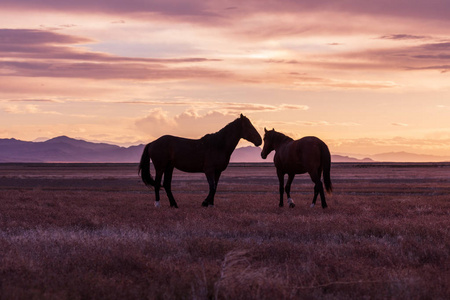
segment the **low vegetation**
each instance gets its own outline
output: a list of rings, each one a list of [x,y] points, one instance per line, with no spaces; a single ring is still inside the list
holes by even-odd
[[[318,207],[310,209],[313,185],[306,175],[298,176],[291,188],[296,205],[295,209],[278,208],[277,182],[273,166],[232,166],[225,172],[219,186],[215,208],[202,208],[201,204],[207,192],[207,185],[203,175],[174,174],[173,191],[180,208],[170,210],[167,198],[162,193],[162,207],[158,209],[153,206],[154,195],[140,182],[134,165],[57,166],[39,165],[8,165],[0,174],[0,299],[323,299],[369,298],[374,299],[448,299],[450,295],[450,197],[449,164],[439,168],[435,165],[418,167],[334,165],[331,174],[335,190],[325,211]]]

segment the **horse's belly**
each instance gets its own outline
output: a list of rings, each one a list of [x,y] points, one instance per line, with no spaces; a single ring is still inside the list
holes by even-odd
[[[287,166],[285,169],[286,169],[286,173],[295,174],[303,174],[307,172],[307,170],[302,166],[300,166],[292,164],[292,165]]]
[[[195,173],[199,172],[203,172],[203,163],[201,162],[194,162],[190,161],[192,162],[176,162],[174,163],[174,167],[181,171],[186,172]]]

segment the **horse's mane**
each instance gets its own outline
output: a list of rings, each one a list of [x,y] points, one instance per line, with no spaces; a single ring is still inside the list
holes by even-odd
[[[278,144],[278,143],[282,143],[290,141],[292,141],[294,140],[290,137],[280,132],[278,132],[274,130],[268,132],[273,135],[273,141]]]
[[[217,132],[204,135],[200,140],[206,143],[210,143],[214,144],[219,145],[225,141],[227,137],[229,137],[232,133],[237,131],[240,119],[241,118],[237,118],[237,119],[231,122]]]

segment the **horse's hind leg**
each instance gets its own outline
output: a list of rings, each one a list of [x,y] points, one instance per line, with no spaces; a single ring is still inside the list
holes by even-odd
[[[320,178],[322,174],[322,169],[320,169],[318,170],[319,178],[319,191],[321,199],[321,204],[323,209],[327,208],[327,204],[326,202],[324,190],[323,185],[321,180],[320,182]]]
[[[155,207],[160,207],[160,196],[161,180],[164,172],[162,171],[164,170],[156,169],[155,182],[155,187],[154,185],[155,191]]]
[[[171,184],[173,171],[173,167],[169,166],[170,167],[167,167],[164,173],[164,188],[169,199],[170,205],[170,207],[178,208],[177,204],[175,200],[171,191]]]
[[[323,186],[321,181],[317,182],[316,181],[314,188],[314,195],[312,203],[310,207],[312,207],[311,208],[315,206],[317,198],[320,193],[321,197],[322,205],[323,207],[323,203],[324,199],[322,198],[323,190]],[[324,209],[326,207],[325,205]]]
[[[321,181],[320,181],[316,183],[314,189],[314,195],[313,204],[310,206],[312,207],[315,205],[318,194],[320,194],[322,208],[327,208],[327,204],[325,198],[324,192],[323,185]]]
[[[285,191],[287,195],[288,199],[287,199],[289,207],[290,208],[294,208],[295,206],[295,204],[290,195],[291,185],[294,179],[295,175],[296,174],[288,174],[288,179],[285,187]]]
[[[320,172],[316,173],[310,173],[310,176],[312,180],[315,184],[314,189],[314,197],[312,202],[311,207],[314,207],[315,206],[318,195],[320,194],[321,200],[322,208],[326,208],[327,207],[327,203],[326,203],[323,185],[321,180],[320,179]]]

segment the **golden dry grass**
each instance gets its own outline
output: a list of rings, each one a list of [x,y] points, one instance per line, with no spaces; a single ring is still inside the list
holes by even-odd
[[[335,192],[328,201],[329,209],[309,208],[313,186],[306,175],[298,176],[291,189],[297,205],[294,209],[278,208],[277,181],[272,165],[235,165],[228,168],[219,184],[215,208],[202,208],[200,204],[208,192],[204,175],[180,173],[174,175],[173,189],[180,208],[170,210],[167,199],[162,192],[162,208],[156,209],[153,205],[154,194],[139,181],[136,165],[34,165],[1,165],[0,173],[0,299],[321,299],[371,298],[376,299],[448,299],[450,295],[450,178],[450,165],[368,165],[334,164],[331,173]]]

